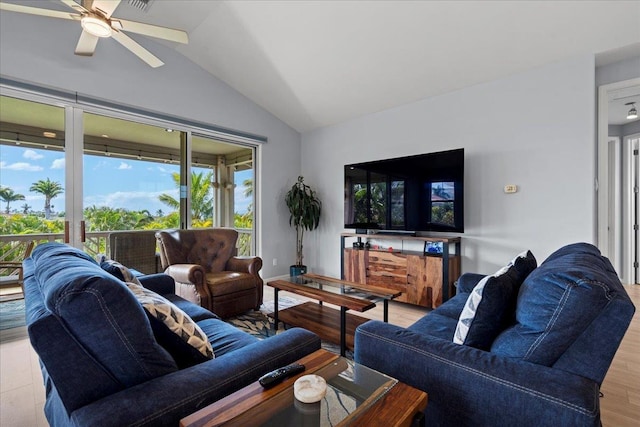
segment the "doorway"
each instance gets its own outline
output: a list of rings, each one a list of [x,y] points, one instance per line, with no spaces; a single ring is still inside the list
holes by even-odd
[[[597,225],[598,245],[602,253],[610,259],[622,282],[630,284],[639,284],[640,238],[638,227],[639,212],[638,197],[638,143],[640,139],[640,119],[629,114],[630,110],[640,105],[640,78],[599,86],[598,117],[598,175],[597,179],[598,205],[598,221]]]

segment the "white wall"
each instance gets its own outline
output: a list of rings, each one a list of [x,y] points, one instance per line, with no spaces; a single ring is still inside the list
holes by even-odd
[[[259,163],[257,194],[262,198],[258,213],[260,219],[259,254],[268,258],[264,260],[263,278],[286,273],[289,265],[295,261],[295,238],[288,224],[288,212],[284,203],[284,193],[295,181],[300,172],[300,134],[219,80],[215,78],[173,50],[143,37],[135,38],[165,62],[163,67],[153,70],[113,40],[100,40],[94,58],[84,58],[72,54],[80,33],[78,23],[57,19],[34,17],[13,13],[2,13],[0,23],[0,76],[81,93],[119,103],[261,135],[268,137],[268,142],[258,150]],[[279,258],[278,268],[272,267],[272,258]]]
[[[594,120],[594,57],[583,56],[433,98],[358,118],[344,123],[302,134],[302,169],[307,182],[319,191],[324,210],[320,227],[306,236],[306,262],[313,271],[334,275],[340,272],[339,235],[343,230],[343,168],[345,164],[465,147],[465,232],[463,236],[463,272],[493,273],[522,250],[530,249],[540,262],[562,245],[579,241],[594,242],[595,125]],[[503,193],[504,184],[517,184],[520,191],[509,195]]]

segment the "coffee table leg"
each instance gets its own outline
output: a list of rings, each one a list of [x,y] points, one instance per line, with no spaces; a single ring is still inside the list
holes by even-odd
[[[383,304],[383,320],[385,323],[388,322],[388,300],[386,299],[384,299]]]
[[[346,351],[346,314],[347,308],[343,307],[341,307],[340,320],[341,323],[340,328],[340,353],[344,358]]]
[[[278,315],[278,296],[279,290],[278,288],[274,288],[274,330],[278,331],[278,322],[279,324]]]

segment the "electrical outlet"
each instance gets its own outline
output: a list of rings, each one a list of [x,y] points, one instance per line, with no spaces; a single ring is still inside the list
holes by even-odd
[[[273,262],[272,260],[273,266],[277,266],[277,258],[273,258]]]
[[[505,185],[504,192],[508,194],[517,192],[517,185],[511,184]]]

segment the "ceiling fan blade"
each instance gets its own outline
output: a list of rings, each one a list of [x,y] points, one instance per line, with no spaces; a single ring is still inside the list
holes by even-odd
[[[43,16],[73,20],[74,19],[78,19],[79,15],[71,13],[39,8],[32,7],[9,3],[0,3],[0,10],[3,10],[17,12]]]
[[[118,31],[113,31],[112,37],[121,44],[132,52],[149,65],[154,68],[164,65],[164,63],[132,39],[123,33]]]
[[[88,13],[88,11],[86,8],[72,0],[59,0],[63,3],[80,13]]]
[[[113,22],[115,26],[119,22],[122,30],[129,32],[135,33],[176,42],[186,44],[188,43],[188,36],[186,32],[179,30],[158,26],[132,21],[120,19],[114,19]]]
[[[75,50],[75,55],[86,56],[92,56],[95,50],[99,37],[93,35],[83,30]]]
[[[121,0],[93,0],[92,5],[92,10],[100,10],[105,17],[110,18],[114,11],[119,5]]]

